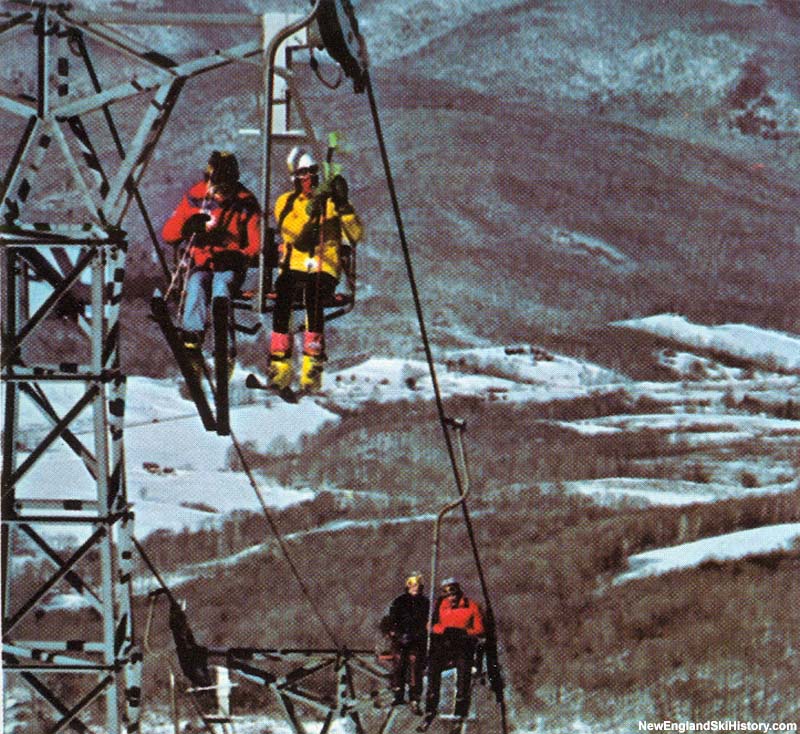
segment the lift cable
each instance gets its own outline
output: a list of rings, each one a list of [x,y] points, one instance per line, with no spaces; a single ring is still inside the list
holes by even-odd
[[[341,648],[338,639],[325,619],[316,603],[310,590],[304,581],[302,575],[293,560],[283,537],[266,503],[262,492],[256,481],[239,442],[231,429],[230,437],[237,455],[250,484],[256,495],[262,511],[277,542],[303,594],[308,601],[326,633],[337,649]],[[160,586],[172,602],[177,604],[177,600],[139,541],[134,536],[133,541],[141,556]]]
[[[369,102],[391,199],[409,281],[429,371],[431,377],[437,410],[459,497],[464,496],[464,488],[448,426],[449,422],[445,410],[432,353],[417,285],[396,192],[371,81],[367,72],[365,79]],[[482,590],[488,601],[487,588],[468,509],[462,503],[462,508],[474,557],[475,557]]]
[[[264,516],[300,588],[329,638],[337,649],[342,649],[337,637],[327,622],[293,560],[286,543],[266,503],[262,492],[256,480],[244,454],[240,443],[231,428],[230,437],[237,455],[250,484],[257,498]]]
[[[172,604],[178,605],[177,599],[152,561],[139,540],[134,535],[131,540],[150,571],[153,575],[158,583],[161,589],[166,593],[168,598]]]
[[[465,499],[465,488],[449,429],[452,422],[446,414],[419,293],[397,195],[377,105],[369,73],[365,71],[362,78],[367,95],[401,246],[428,368],[432,383],[437,411],[465,525],[486,609],[487,627],[494,632],[495,620],[487,583],[470,514]],[[231,429],[231,441],[270,528],[303,594],[306,598],[326,633],[338,649],[339,645],[337,637],[322,614],[293,559],[269,509],[237,438]],[[501,686],[496,698],[501,706],[503,732],[507,730],[505,708]]]
[[[337,637],[323,615],[301,573],[294,562],[287,545],[267,505],[262,492],[233,429],[229,426],[229,433],[233,447],[259,503],[261,510],[292,573],[295,578],[302,593],[306,598],[328,637],[337,649],[342,649]],[[207,365],[203,364],[203,368],[206,377],[213,391],[217,391]]]
[[[432,383],[439,420],[459,497],[463,498],[465,492],[448,426],[449,420],[445,412],[420,298],[393,177],[383,134],[377,105],[369,73],[365,70],[363,77],[392,205],[397,229],[413,299],[426,359]],[[469,511],[465,502],[461,502],[461,508],[486,608],[487,628],[494,631],[495,621],[487,584]],[[497,696],[501,709],[503,732],[507,730],[505,707],[501,688]]]

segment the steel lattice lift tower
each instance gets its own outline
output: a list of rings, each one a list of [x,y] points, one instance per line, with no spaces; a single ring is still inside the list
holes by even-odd
[[[308,44],[303,34],[323,4],[334,25],[352,13],[349,3],[317,1],[308,17],[288,23],[286,16],[87,13],[63,4],[21,1],[19,12],[0,12],[0,41],[31,46],[24,67],[35,70],[34,89],[13,93],[0,89],[0,114],[15,121],[22,132],[0,182],[0,232],[3,412],[2,465],[2,537],[3,663],[6,692],[12,682],[28,689],[48,712],[48,731],[106,732],[139,731],[142,658],[136,642],[132,610],[133,514],[126,490],[124,435],[126,382],[120,363],[120,311],[128,247],[125,216],[135,204],[158,250],[159,246],[138,187],[185,83],[197,75],[239,62],[261,64],[263,74],[261,135],[263,192],[269,195],[271,139],[319,144],[300,108],[300,129],[290,129],[289,111],[290,72],[276,65],[277,50],[289,43]],[[119,28],[142,25],[242,26],[256,39],[180,64]],[[129,77],[103,88],[89,48],[101,48],[129,63]],[[49,595],[68,586],[78,610],[62,619],[57,608],[46,613]],[[44,333],[56,314],[75,331],[69,338],[54,338],[62,332]],[[52,537],[66,527],[77,541],[65,551]],[[35,582],[21,572],[23,560],[40,562]],[[46,429],[26,424],[33,411],[44,417]],[[144,100],[134,127],[130,101]],[[352,33],[334,39],[346,49]],[[62,173],[58,187],[49,178],[56,169]]]

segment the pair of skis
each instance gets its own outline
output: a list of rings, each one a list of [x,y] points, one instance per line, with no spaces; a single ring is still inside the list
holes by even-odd
[[[164,296],[157,291],[151,299],[151,312],[154,320],[160,328],[186,383],[189,394],[196,406],[204,428],[222,435],[230,435],[229,390],[229,362],[231,305],[229,299],[224,297],[214,297],[212,304],[212,317],[214,341],[213,353],[214,359],[214,379],[212,383],[212,390],[216,412],[212,408],[203,386],[203,377],[211,381],[203,360],[202,365],[202,375],[196,368],[197,364],[185,346],[181,337],[170,316]]]
[[[300,396],[294,389],[289,386],[278,388],[273,387],[263,382],[258,376],[253,373],[249,373],[246,378],[245,383],[246,388],[256,389],[272,393],[284,401],[290,404],[298,404]]]
[[[209,377],[203,364],[203,374],[199,372],[193,359],[184,345],[178,330],[172,321],[164,296],[157,292],[151,299],[151,313],[162,332],[184,379],[190,396],[196,406],[204,428],[222,435],[230,435],[229,384],[229,363],[230,303],[228,298],[215,297],[212,304],[212,318],[214,338],[214,379],[212,390],[216,412],[212,408],[203,385],[203,379]],[[257,375],[249,373],[245,381],[246,387],[270,392],[289,404],[297,404],[302,396],[288,386],[278,390],[263,382]]]

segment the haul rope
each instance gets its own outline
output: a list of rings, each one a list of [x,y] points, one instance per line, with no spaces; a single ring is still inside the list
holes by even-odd
[[[431,378],[438,415],[457,491],[460,498],[464,497],[464,489],[457,463],[454,448],[448,429],[448,419],[445,412],[420,298],[393,177],[380,121],[379,114],[369,73],[367,70],[363,77],[383,166],[403,255],[429,372]],[[494,629],[495,621],[487,584],[481,561],[469,511],[465,503],[461,501],[461,509],[486,607],[487,628]],[[501,687],[497,696],[501,709],[502,726],[503,732],[507,732],[506,711]]]
[[[329,638],[337,649],[342,649],[338,639],[329,625],[315,601],[313,596],[303,579],[289,552],[288,548],[266,503],[262,492],[245,457],[239,442],[231,428],[230,435],[232,443],[244,471],[261,507],[262,512],[301,590]]]
[[[240,443],[231,428],[230,434],[231,440],[237,455],[250,484],[257,498],[264,516],[292,573],[295,578],[302,593],[307,600],[329,638],[337,649],[341,649],[338,639],[324,617],[308,587],[305,583],[299,570],[293,560],[287,546],[267,505],[262,492],[247,461]],[[139,542],[134,536],[133,541],[145,563],[158,582],[160,586],[167,594],[171,602],[177,604],[177,600]],[[205,364],[206,378],[211,381]]]

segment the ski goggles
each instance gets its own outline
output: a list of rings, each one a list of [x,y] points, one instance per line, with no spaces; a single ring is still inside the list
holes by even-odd
[[[318,166],[313,166],[309,167],[305,167],[297,169],[294,174],[296,178],[304,178],[318,174]]]

